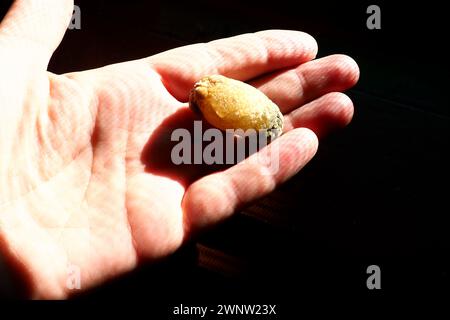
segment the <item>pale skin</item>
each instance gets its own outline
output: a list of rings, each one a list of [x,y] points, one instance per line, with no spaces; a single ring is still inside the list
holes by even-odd
[[[80,269],[82,291],[132,270],[140,264],[168,256],[199,232],[231,216],[236,210],[269,193],[304,167],[316,153],[319,137],[350,122],[353,114],[352,101],[341,92],[351,87],[358,81],[359,71],[355,62],[347,56],[334,55],[315,60],[318,46],[312,37],[299,31],[271,30],[177,48],[154,56],[88,71],[57,75],[46,71],[49,60],[62,39],[72,14],[73,2],[69,0],[16,0],[0,27],[0,253],[28,286],[30,298],[68,298],[74,293],[67,286],[68,270]],[[214,172],[197,168],[194,176],[167,165],[163,170],[153,168],[151,164],[156,154],[161,155],[167,134],[155,134],[195,118],[187,106],[189,90],[198,79],[208,74],[220,74],[250,83],[261,90],[277,103],[285,116],[285,133],[275,141],[280,151],[280,169],[268,175],[263,165],[246,160],[234,166]]]

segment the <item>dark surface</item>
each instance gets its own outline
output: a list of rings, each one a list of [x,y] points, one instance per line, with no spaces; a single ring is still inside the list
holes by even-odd
[[[322,141],[317,156],[303,171],[272,195],[202,237],[200,243],[237,258],[246,266],[236,276],[225,275],[196,266],[197,248],[192,244],[161,264],[145,267],[133,274],[79,297],[83,299],[138,299],[171,302],[220,302],[239,297],[240,303],[250,303],[258,297],[269,303],[280,303],[291,307],[300,301],[300,297],[347,296],[362,297],[443,294],[449,285],[449,272],[450,226],[448,222],[450,110],[448,100],[448,67],[444,58],[445,22],[443,9],[430,2],[421,5],[377,2],[382,11],[382,30],[366,29],[366,8],[371,2],[329,4],[323,1],[312,4],[291,4],[285,0],[272,3],[231,1],[224,3],[213,1],[184,2],[179,4],[158,1],[143,1],[124,4],[93,0],[77,2],[82,6],[82,30],[69,31],[51,63],[50,70],[59,73],[86,69],[151,55],[177,46],[270,28],[282,28],[306,31],[315,37],[319,44],[319,56],[335,53],[347,53],[358,62],[362,73],[359,84],[347,94],[353,99],[356,108],[354,120],[348,128]],[[380,265],[382,272],[382,290],[377,293],[366,289],[366,267],[372,264]]]

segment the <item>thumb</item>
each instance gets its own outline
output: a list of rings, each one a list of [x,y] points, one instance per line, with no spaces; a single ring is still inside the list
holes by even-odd
[[[15,0],[7,14],[0,24],[0,46],[4,43],[11,45],[11,40],[14,40],[14,48],[22,51],[20,57],[23,54],[29,55],[28,59],[32,60],[40,65],[40,67],[46,68],[53,53],[61,42],[69,23],[73,13],[73,0]]]

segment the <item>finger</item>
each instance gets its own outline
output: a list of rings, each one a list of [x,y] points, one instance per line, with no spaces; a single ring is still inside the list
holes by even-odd
[[[46,67],[53,53],[61,41],[67,28],[73,13],[73,0],[15,0],[7,14],[0,25],[0,44],[4,43],[12,37],[19,50],[28,56],[28,58],[38,63],[42,66]],[[12,41],[7,41],[8,46]]]
[[[220,74],[233,78],[245,81],[267,72],[300,64],[314,58],[317,52],[317,42],[309,35],[300,31],[277,30],[269,30],[250,34],[246,34],[210,42],[182,47],[151,57],[148,60],[161,76],[169,92],[180,101],[186,102],[191,88],[201,77],[212,74]]]
[[[275,73],[256,80],[249,83],[262,91],[273,101],[278,105],[284,114],[310,101],[330,92],[347,90],[356,84],[359,78],[359,68],[355,61],[351,58],[345,55],[333,55],[305,63],[295,68]]]
[[[345,126],[349,124],[353,116],[354,110],[353,103],[349,97],[342,93],[335,92],[333,93],[329,93],[293,111],[289,114],[285,116],[284,127],[284,131],[286,132],[299,127],[305,127],[314,131],[316,135],[320,138],[332,131]]]
[[[304,128],[291,130],[255,154],[227,170],[209,175],[193,183],[186,191],[182,204],[184,215],[184,225],[186,234],[195,233],[201,229],[212,225],[228,217],[241,207],[271,192],[275,187],[294,175],[315,155],[318,145],[317,137],[311,130]]]

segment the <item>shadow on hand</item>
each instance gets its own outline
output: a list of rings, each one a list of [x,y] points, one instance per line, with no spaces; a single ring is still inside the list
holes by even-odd
[[[218,131],[219,137],[215,137],[210,140],[203,141],[206,131],[213,128],[197,114],[187,107],[180,109],[165,119],[155,130],[151,135],[141,154],[141,160],[145,167],[146,172],[157,175],[167,177],[180,183],[185,187],[187,187],[196,180],[208,174],[224,170],[241,161],[257,151],[271,141],[265,136],[265,131],[251,135],[237,136],[232,132]],[[171,138],[176,129],[183,130],[187,130],[189,140],[187,141],[188,147],[186,151],[183,147],[182,158],[188,160],[176,165],[175,157],[180,157],[180,153],[176,152],[172,155],[173,148],[179,144],[183,143],[183,139],[175,140],[178,137]],[[210,147],[207,153],[208,144],[217,143],[216,139],[220,140],[217,149]],[[210,150],[211,152],[209,163],[206,160]],[[195,154],[198,160],[195,162]],[[194,125],[197,121],[197,127]]]
[[[202,120],[201,116],[194,113],[187,107],[180,109],[165,119],[155,130],[151,135],[141,154],[141,161],[145,166],[145,171],[157,175],[167,177],[179,182],[185,187],[187,187],[196,180],[208,174],[225,169],[231,165],[213,164],[209,165],[202,162],[201,164],[194,164],[194,146],[200,144],[203,150],[204,145],[208,143],[203,142],[201,136],[194,136],[194,121],[201,121],[202,127],[202,133],[211,127],[207,122]],[[190,163],[175,164],[171,156],[172,150],[181,141],[172,141],[172,135],[175,129],[185,129],[189,131],[191,139],[191,146]]]

